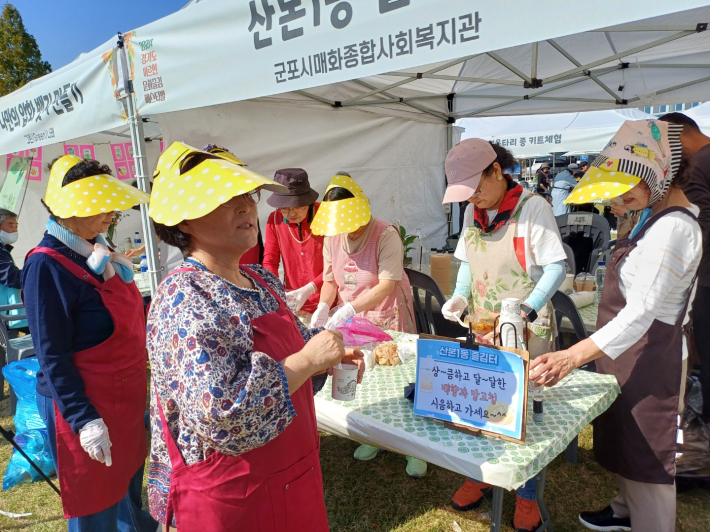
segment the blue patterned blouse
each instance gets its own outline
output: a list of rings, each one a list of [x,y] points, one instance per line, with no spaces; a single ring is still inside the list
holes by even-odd
[[[155,397],[157,388],[170,430],[187,466],[201,461],[217,451],[227,455],[238,455],[268,443],[288,426],[295,416],[282,366],[264,353],[253,351],[251,320],[278,309],[278,302],[270,293],[255,282],[256,289],[239,288],[205,269],[201,264],[188,259],[183,265],[198,271],[175,273],[162,283],[153,299],[148,317],[147,342],[152,374],[151,404],[150,408],[152,435],[148,481],[150,512],[156,520],[164,523],[170,479],[171,467]],[[282,283],[265,268],[250,265],[281,298],[285,297]],[[296,319],[305,342],[322,329],[309,330]],[[321,388],[325,379],[314,377],[314,388]]]

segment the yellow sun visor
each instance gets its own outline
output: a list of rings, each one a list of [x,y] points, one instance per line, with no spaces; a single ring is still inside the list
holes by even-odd
[[[311,224],[311,230],[314,235],[334,236],[345,233],[351,233],[370,222],[372,216],[369,201],[358,184],[350,176],[335,175],[326,189],[326,193],[333,188],[338,187],[343,188],[351,192],[354,197],[336,201],[323,201],[320,206]]]
[[[185,220],[195,219],[206,215],[236,196],[245,194],[259,188],[280,192],[288,191],[287,188],[268,178],[264,177],[229,159],[223,157],[206,159],[188,171],[180,171],[181,163],[189,154],[208,153],[179,142],[174,142],[161,154],[154,176],[154,182],[148,211],[151,218],[158,223],[169,226],[174,226]]]
[[[149,200],[148,194],[108,174],[102,174],[81,179],[62,186],[63,179],[68,171],[84,160],[74,155],[64,155],[55,162],[51,169],[49,182],[44,201],[54,215],[61,218],[80,217],[87,217],[101,214],[112,211],[124,211],[140,204],[147,204]]]

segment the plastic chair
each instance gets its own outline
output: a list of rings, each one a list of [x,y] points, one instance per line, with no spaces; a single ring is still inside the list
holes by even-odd
[[[576,274],[576,264],[573,249],[568,245],[563,242],[563,248],[567,256],[565,261],[569,267],[570,271],[569,273]]]
[[[12,310],[23,309],[23,304],[14,304],[12,305],[0,306],[0,342],[5,348],[5,355],[0,361],[0,368],[12,362],[33,356],[35,356],[35,349],[32,340],[31,335],[27,335],[17,338],[11,338],[7,323],[11,321],[15,321],[26,319],[26,314],[14,315],[8,315],[3,313]],[[10,401],[11,413],[14,417],[17,402],[17,398],[12,389],[10,391]],[[0,372],[0,398],[4,398],[4,378]]]
[[[612,255],[617,241],[617,239],[613,239],[608,241],[603,244],[601,248],[593,250],[592,255],[590,258],[591,266],[591,273],[594,273],[598,266],[598,261],[603,261],[608,265]]]
[[[558,291],[552,296],[551,301],[555,311],[555,317],[558,331],[559,331],[563,317],[566,317],[571,323],[578,339],[580,341],[588,337],[583,321],[576,307],[571,299],[563,292]],[[578,446],[578,437],[575,437],[570,443],[565,451],[566,461],[573,464],[577,464]],[[587,371],[596,371],[596,366],[594,361],[593,361],[578,368]],[[559,335],[555,340],[555,349],[560,350]]]
[[[415,313],[417,333],[427,333],[432,335],[436,335],[436,331],[432,311],[432,298],[436,299],[440,306],[444,304],[446,300],[439,286],[433,278],[421,272],[407,268],[403,268],[408,277],[412,288],[413,296],[413,305]],[[420,289],[425,292],[424,306],[422,306],[420,295]]]
[[[610,241],[610,227],[608,221],[602,216],[595,213],[578,212],[555,216],[557,224],[563,243],[567,243],[573,250],[578,271],[590,271],[591,261],[598,256],[594,252],[595,249],[600,249],[606,242]],[[591,238],[592,244],[590,256],[586,257],[582,256],[582,251],[569,244],[572,233],[581,233],[585,237]]]

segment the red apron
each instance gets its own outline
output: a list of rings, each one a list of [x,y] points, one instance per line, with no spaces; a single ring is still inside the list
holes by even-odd
[[[283,432],[265,445],[237,456],[230,456],[216,452],[204,460],[191,465],[186,465],[169,429],[159,395],[156,400],[172,468],[165,522],[171,523],[174,515],[179,532],[222,532],[228,530],[240,530],[252,532],[320,532],[329,530],[324,499],[319,453],[319,444],[311,382],[309,378],[290,398],[298,415]],[[280,361],[302,348],[305,343],[287,306],[254,271],[243,267],[257,282],[268,290],[279,302],[279,310],[252,320],[254,350],[266,353],[276,361]]]
[[[127,493],[130,481],[144,464],[147,453],[146,433],[144,417],[146,406],[147,380],[146,337],[142,298],[134,283],[124,283],[117,274],[102,284],[76,264],[57,251],[49,248],[37,247],[27,254],[44,253],[52,257],[70,272],[96,289],[113,320],[114,332],[106,341],[95,347],[73,353],[73,362],[83,381],[85,394],[106,424],[111,442],[112,467],[91,459],[80,443],[80,438],[63,418],[55,404],[55,425],[57,445],[57,465],[65,519],[80,517],[101,512],[122,500]]]

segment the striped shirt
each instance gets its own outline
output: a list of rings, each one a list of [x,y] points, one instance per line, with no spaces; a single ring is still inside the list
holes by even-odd
[[[685,213],[674,212],[660,218],[638,242],[636,246],[619,265],[619,278],[620,288],[626,300],[626,305],[612,321],[591,336],[592,341],[610,358],[615,359],[642,338],[655,320],[672,325],[676,323],[685,303],[687,293],[698,268],[702,254],[702,234],[699,224]],[[698,209],[693,206],[689,210],[697,215]]]

